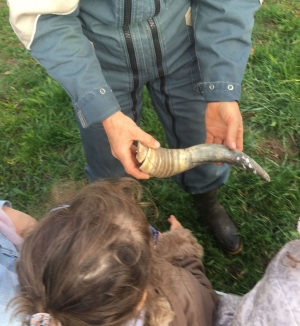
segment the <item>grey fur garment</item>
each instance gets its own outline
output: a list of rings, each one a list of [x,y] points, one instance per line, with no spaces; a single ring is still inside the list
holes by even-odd
[[[249,293],[242,297],[230,294],[226,294],[221,297],[219,303],[217,320],[215,326],[300,326],[300,240],[294,240],[285,245],[271,262],[268,267],[264,276]]]

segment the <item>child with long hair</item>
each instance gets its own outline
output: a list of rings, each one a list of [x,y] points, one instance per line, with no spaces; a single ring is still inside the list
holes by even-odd
[[[169,326],[213,326],[218,299],[203,271],[202,258],[203,250],[189,230],[182,228],[180,224],[173,216],[170,220],[172,226],[170,231],[159,235],[157,242],[153,241],[151,229],[141,207],[141,187],[138,182],[130,178],[125,178],[115,181],[100,181],[89,185],[48,213],[25,237],[17,264],[17,270],[20,286],[20,294],[14,299],[15,317],[21,318],[22,325],[47,326],[136,325]]]

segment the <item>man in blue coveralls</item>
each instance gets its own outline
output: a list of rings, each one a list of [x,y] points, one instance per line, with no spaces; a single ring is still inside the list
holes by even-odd
[[[241,83],[251,48],[251,34],[254,22],[254,13],[259,8],[261,0],[78,0],[61,1],[9,0],[10,21],[15,32],[32,55],[65,90],[71,98],[80,130],[87,163],[85,170],[90,182],[103,178],[130,175],[139,179],[148,179],[148,175],[140,171],[134,156],[135,150],[134,141],[139,141],[148,147],[157,148],[161,145],[151,136],[139,128],[144,86],[147,86],[153,105],[164,128],[170,148],[184,148],[205,142],[227,145],[230,149],[243,149],[243,125],[238,103],[241,92]],[[202,221],[206,223],[228,252],[237,254],[241,249],[241,241],[236,227],[218,200],[218,188],[226,183],[229,173],[228,165],[205,164],[175,176],[174,180],[185,190],[191,194]]]

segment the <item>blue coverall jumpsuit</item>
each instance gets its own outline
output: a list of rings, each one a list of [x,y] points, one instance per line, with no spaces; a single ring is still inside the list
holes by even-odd
[[[70,12],[46,10],[42,12],[36,12],[34,27],[25,41],[20,32],[21,28],[13,17],[21,0],[9,0],[12,26],[31,53],[64,88],[71,97],[79,125],[87,163],[86,172],[90,182],[100,178],[122,176],[126,174],[121,163],[112,156],[109,143],[101,122],[114,113],[120,110],[139,124],[140,120],[144,86],[147,86],[152,102],[165,131],[170,148],[184,148],[205,142],[205,125],[204,118],[207,102],[224,101],[238,101],[240,97],[242,79],[251,48],[251,36],[254,20],[254,14],[260,5],[259,0],[82,0],[71,0],[74,7]],[[213,164],[205,164],[174,177],[177,183],[191,194],[203,193],[220,186],[226,182],[229,174],[229,167],[225,164],[219,167]],[[50,3],[61,3],[54,0]]]

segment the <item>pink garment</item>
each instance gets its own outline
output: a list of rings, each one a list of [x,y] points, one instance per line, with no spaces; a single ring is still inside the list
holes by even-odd
[[[22,243],[22,239],[16,232],[15,226],[14,225],[8,215],[0,208],[0,233],[10,241],[14,244],[18,251],[20,249]]]

